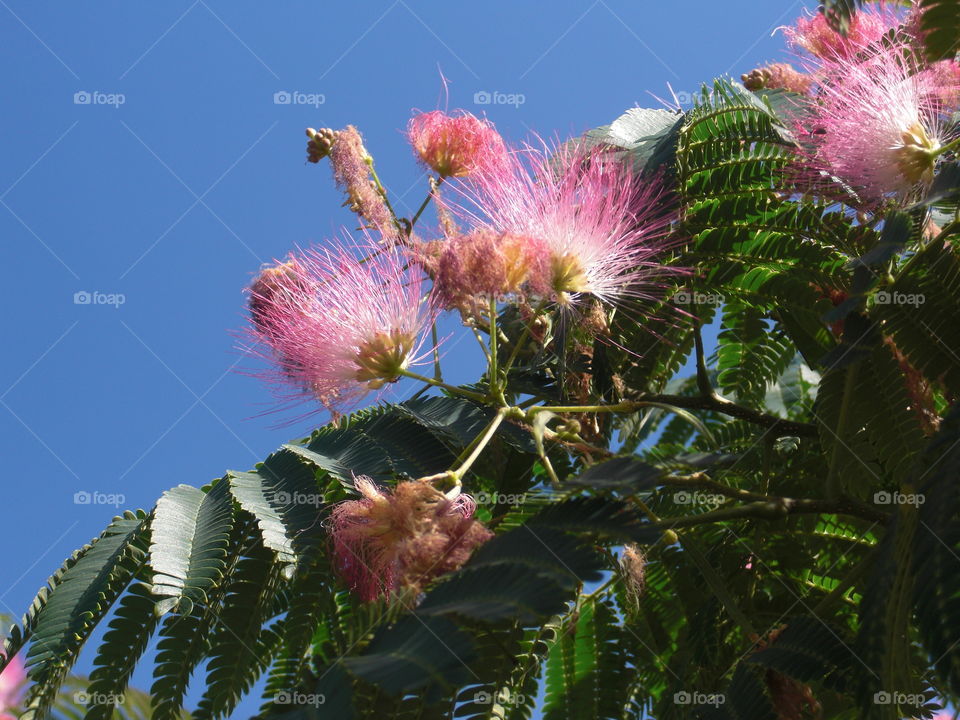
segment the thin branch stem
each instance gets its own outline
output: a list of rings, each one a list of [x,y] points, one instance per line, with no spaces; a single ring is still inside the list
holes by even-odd
[[[406,369],[402,369],[399,374],[403,376],[423,382],[433,386],[442,388],[454,394],[482,403],[487,403],[488,399],[485,395],[448,384],[419,374]]]
[[[462,479],[493,437],[499,427],[511,409],[507,407],[501,407],[481,433],[477,436],[456,460],[454,469],[421,479],[426,482],[435,482],[439,480],[451,482],[451,487],[446,489],[458,488],[462,486]]]
[[[444,181],[444,177],[440,175],[437,179],[430,178],[430,191],[410,221],[410,228],[411,230],[426,209],[430,202],[434,197],[437,190]]]
[[[706,367],[704,343],[703,342],[700,321],[695,324],[694,331],[696,362],[696,377],[698,390],[703,397],[716,398],[716,394],[710,382],[708,373]]]
[[[438,344],[438,334],[436,320],[433,321],[431,329],[431,338],[433,346],[432,352],[433,356],[434,372],[434,379],[439,382],[442,382],[442,372],[441,368]]]
[[[670,405],[680,408],[713,411],[770,428],[787,435],[818,437],[817,427],[811,424],[793,421],[742,406],[717,396],[708,397],[669,395],[640,395],[633,399],[610,405],[574,406],[538,406],[528,409],[528,413],[547,411],[556,413],[597,412],[634,412],[640,408],[651,405]]]
[[[885,525],[891,520],[888,515],[867,505],[846,498],[834,500],[808,499],[795,499],[782,497],[769,499],[731,508],[723,508],[698,515],[666,519],[660,524],[666,530],[740,519],[782,520],[793,514],[835,514],[848,515]]]

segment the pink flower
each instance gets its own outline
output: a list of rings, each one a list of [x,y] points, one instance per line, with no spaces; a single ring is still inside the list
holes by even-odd
[[[407,367],[418,362],[425,329],[430,326],[436,310],[423,298],[421,275],[406,270],[406,260],[393,250],[370,245],[351,248],[340,243],[299,253],[288,261],[263,271],[251,287],[250,307],[253,323],[248,332],[257,345],[271,349],[248,351],[272,361],[277,369],[264,374],[284,400],[295,402],[316,399],[330,411],[349,408],[369,392],[397,380]],[[360,259],[356,251],[366,251],[367,260]]]
[[[0,675],[0,711],[14,708],[19,704],[26,679],[26,672],[23,661],[18,656],[14,656]]]
[[[819,58],[849,58],[881,39],[885,34],[899,25],[900,19],[896,13],[886,9],[877,10],[865,7],[853,15],[848,32],[845,36],[831,28],[825,16],[819,12],[799,18],[794,26],[779,28],[784,30],[789,45],[795,50],[803,50]]]
[[[945,137],[943,96],[957,90],[957,80],[930,70],[912,74],[904,65],[899,48],[889,48],[857,60],[835,59],[823,62],[823,79],[818,96],[811,104],[814,118],[809,127],[799,129],[815,149],[810,165],[822,174],[837,177],[852,188],[868,206],[891,197],[906,197],[932,181],[939,149],[949,138]]]
[[[542,261],[546,256],[539,242],[534,238],[498,232],[488,228],[482,228],[469,234],[455,236],[440,244],[441,251],[435,265],[435,286],[438,298],[445,308],[457,308],[469,314],[478,309],[486,310],[489,300],[505,301],[508,296],[521,294],[529,278],[543,275]]]
[[[409,122],[407,134],[410,142],[423,164],[437,172],[441,177],[457,177],[464,176],[484,166],[501,162],[506,151],[504,142],[492,123],[465,112],[459,115],[450,115],[440,111],[416,114]]]
[[[355,479],[355,486],[362,496],[359,500],[346,501],[334,507],[330,522],[335,567],[348,585],[367,603],[382,595],[403,589],[418,590],[431,579],[456,570],[465,563],[476,547],[490,539],[494,535],[473,517],[476,505],[468,495],[459,494],[452,500],[425,482],[401,482],[391,491],[383,491],[368,477],[362,476]]]
[[[660,182],[634,175],[629,166],[609,153],[571,141],[552,153],[531,148],[509,155],[503,164],[470,177],[457,187],[462,202],[452,203],[451,210],[471,225],[471,231],[487,231],[527,239],[540,256],[539,273],[530,273],[526,284],[529,292],[567,307],[589,294],[609,304],[631,298],[651,298],[663,277],[680,271],[663,267],[660,260],[667,247],[666,236],[672,217],[661,209],[659,201],[664,192]]]

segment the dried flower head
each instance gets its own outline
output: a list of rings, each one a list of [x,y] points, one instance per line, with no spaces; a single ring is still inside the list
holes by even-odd
[[[668,246],[666,235],[672,218],[661,209],[662,184],[633,174],[629,166],[611,154],[576,143],[567,143],[552,153],[531,148],[509,155],[503,164],[473,175],[458,185],[459,201],[450,204],[451,209],[471,226],[472,231],[489,231],[497,235],[526,239],[540,258],[525,280],[530,293],[569,307],[588,294],[610,304],[629,298],[651,298],[663,278],[680,271],[662,266],[661,257]]]
[[[501,162],[506,151],[504,142],[492,123],[465,112],[458,115],[450,115],[440,111],[415,114],[408,124],[407,136],[422,163],[436,172],[442,177],[461,177],[485,166]]]
[[[348,585],[367,603],[401,589],[417,591],[432,579],[457,569],[467,561],[475,548],[490,539],[494,535],[473,517],[476,505],[469,496],[461,494],[451,499],[427,483],[416,481],[401,482],[391,491],[381,489],[368,477],[356,477],[355,486],[362,498],[343,502],[333,508],[330,523],[335,566]]]
[[[393,250],[378,249],[372,244],[354,248],[339,243],[306,251],[262,273],[253,284],[250,301],[253,322],[250,333],[259,347],[268,346],[269,352],[251,351],[270,359],[277,369],[264,375],[284,399],[294,402],[315,399],[332,411],[348,408],[368,393],[398,379],[403,370],[419,361],[425,331],[436,312],[423,298],[421,275],[406,270],[406,259]],[[366,252],[365,260],[357,256]]]
[[[541,245],[536,239],[507,233],[500,233],[488,228],[482,228],[469,234],[456,236],[443,243],[443,249],[436,264],[435,284],[440,301],[447,308],[469,309],[476,302],[484,303],[490,299],[503,300],[508,296],[520,294],[529,277],[542,275],[541,264],[546,255]]]
[[[624,586],[627,596],[634,605],[638,605],[645,587],[645,574],[646,556],[641,547],[633,543],[625,545],[619,560],[621,576],[624,582]]]

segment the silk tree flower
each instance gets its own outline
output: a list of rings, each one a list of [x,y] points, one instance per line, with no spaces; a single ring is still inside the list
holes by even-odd
[[[262,272],[251,286],[250,303],[252,322],[248,332],[256,347],[248,352],[269,359],[275,369],[261,374],[285,401],[295,403],[315,399],[332,412],[351,408],[371,390],[378,390],[399,379],[404,369],[420,361],[425,332],[436,314],[432,304],[423,299],[421,275],[406,270],[406,261],[396,250],[379,248],[372,243],[355,247],[336,243],[302,252]],[[359,258],[357,253],[367,253],[367,259]]]
[[[886,8],[875,8],[865,7],[853,15],[848,32],[844,35],[831,28],[824,14],[820,12],[800,17],[793,26],[777,28],[784,31],[789,46],[796,51],[804,51],[816,57],[825,59],[840,58],[850,58],[881,39],[885,34],[899,25],[901,21],[900,15]]]
[[[439,254],[434,265],[435,288],[439,302],[447,309],[455,308],[468,315],[485,311],[489,300],[506,301],[512,296],[521,296],[529,277],[543,277],[545,270],[542,266],[547,254],[539,241],[535,238],[498,232],[488,228],[482,228],[469,234],[457,235],[439,244]]]
[[[485,166],[501,162],[506,151],[504,142],[492,123],[465,112],[458,115],[451,115],[438,110],[415,115],[408,124],[407,137],[422,163],[436,172],[442,177],[461,177]]]
[[[823,80],[815,100],[811,101],[812,119],[803,121],[798,130],[814,147],[810,165],[822,175],[835,176],[850,186],[868,207],[893,197],[907,198],[932,181],[940,148],[953,138],[946,135],[947,111],[942,99],[956,92],[958,86],[956,77],[930,69],[913,74],[904,64],[899,48],[887,48],[855,61],[837,57],[822,63]]]
[[[476,505],[470,496],[459,494],[451,499],[427,483],[419,481],[400,482],[390,491],[381,489],[367,476],[356,477],[355,486],[362,498],[340,503],[333,508],[329,523],[335,567],[348,586],[366,603],[399,590],[419,591],[431,579],[456,570],[467,561],[475,548],[492,538],[493,534],[473,517]]]
[[[0,717],[4,720],[8,718],[12,720],[14,716],[6,712],[16,707],[20,702],[22,693],[26,680],[26,673],[23,661],[18,656],[14,656],[0,675]]]
[[[661,208],[664,191],[660,182],[634,175],[629,166],[610,153],[572,141],[552,152],[530,148],[508,155],[502,164],[472,176],[457,184],[457,200],[448,202],[451,210],[471,226],[469,232],[483,231],[528,240],[534,254],[540,254],[539,262],[533,263],[525,284],[530,294],[570,308],[589,295],[611,305],[630,298],[651,299],[663,278],[681,271],[664,267],[660,259],[669,245],[666,238],[672,217]]]

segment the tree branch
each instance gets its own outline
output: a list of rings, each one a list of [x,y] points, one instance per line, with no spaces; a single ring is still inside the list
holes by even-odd
[[[852,516],[884,525],[890,521],[890,516],[868,505],[849,499],[825,500],[813,499],[770,498],[764,501],[759,501],[731,508],[723,508],[698,515],[663,520],[655,525],[664,529],[672,529],[737,519],[753,519],[776,520],[783,519],[793,514],[838,514]]]
[[[680,408],[713,411],[760,425],[784,434],[808,437],[818,437],[818,430],[814,424],[793,421],[743,406],[715,395],[706,396],[651,395],[640,394],[621,404],[627,406],[631,401],[639,404],[636,409],[646,402],[653,402],[672,405]]]

